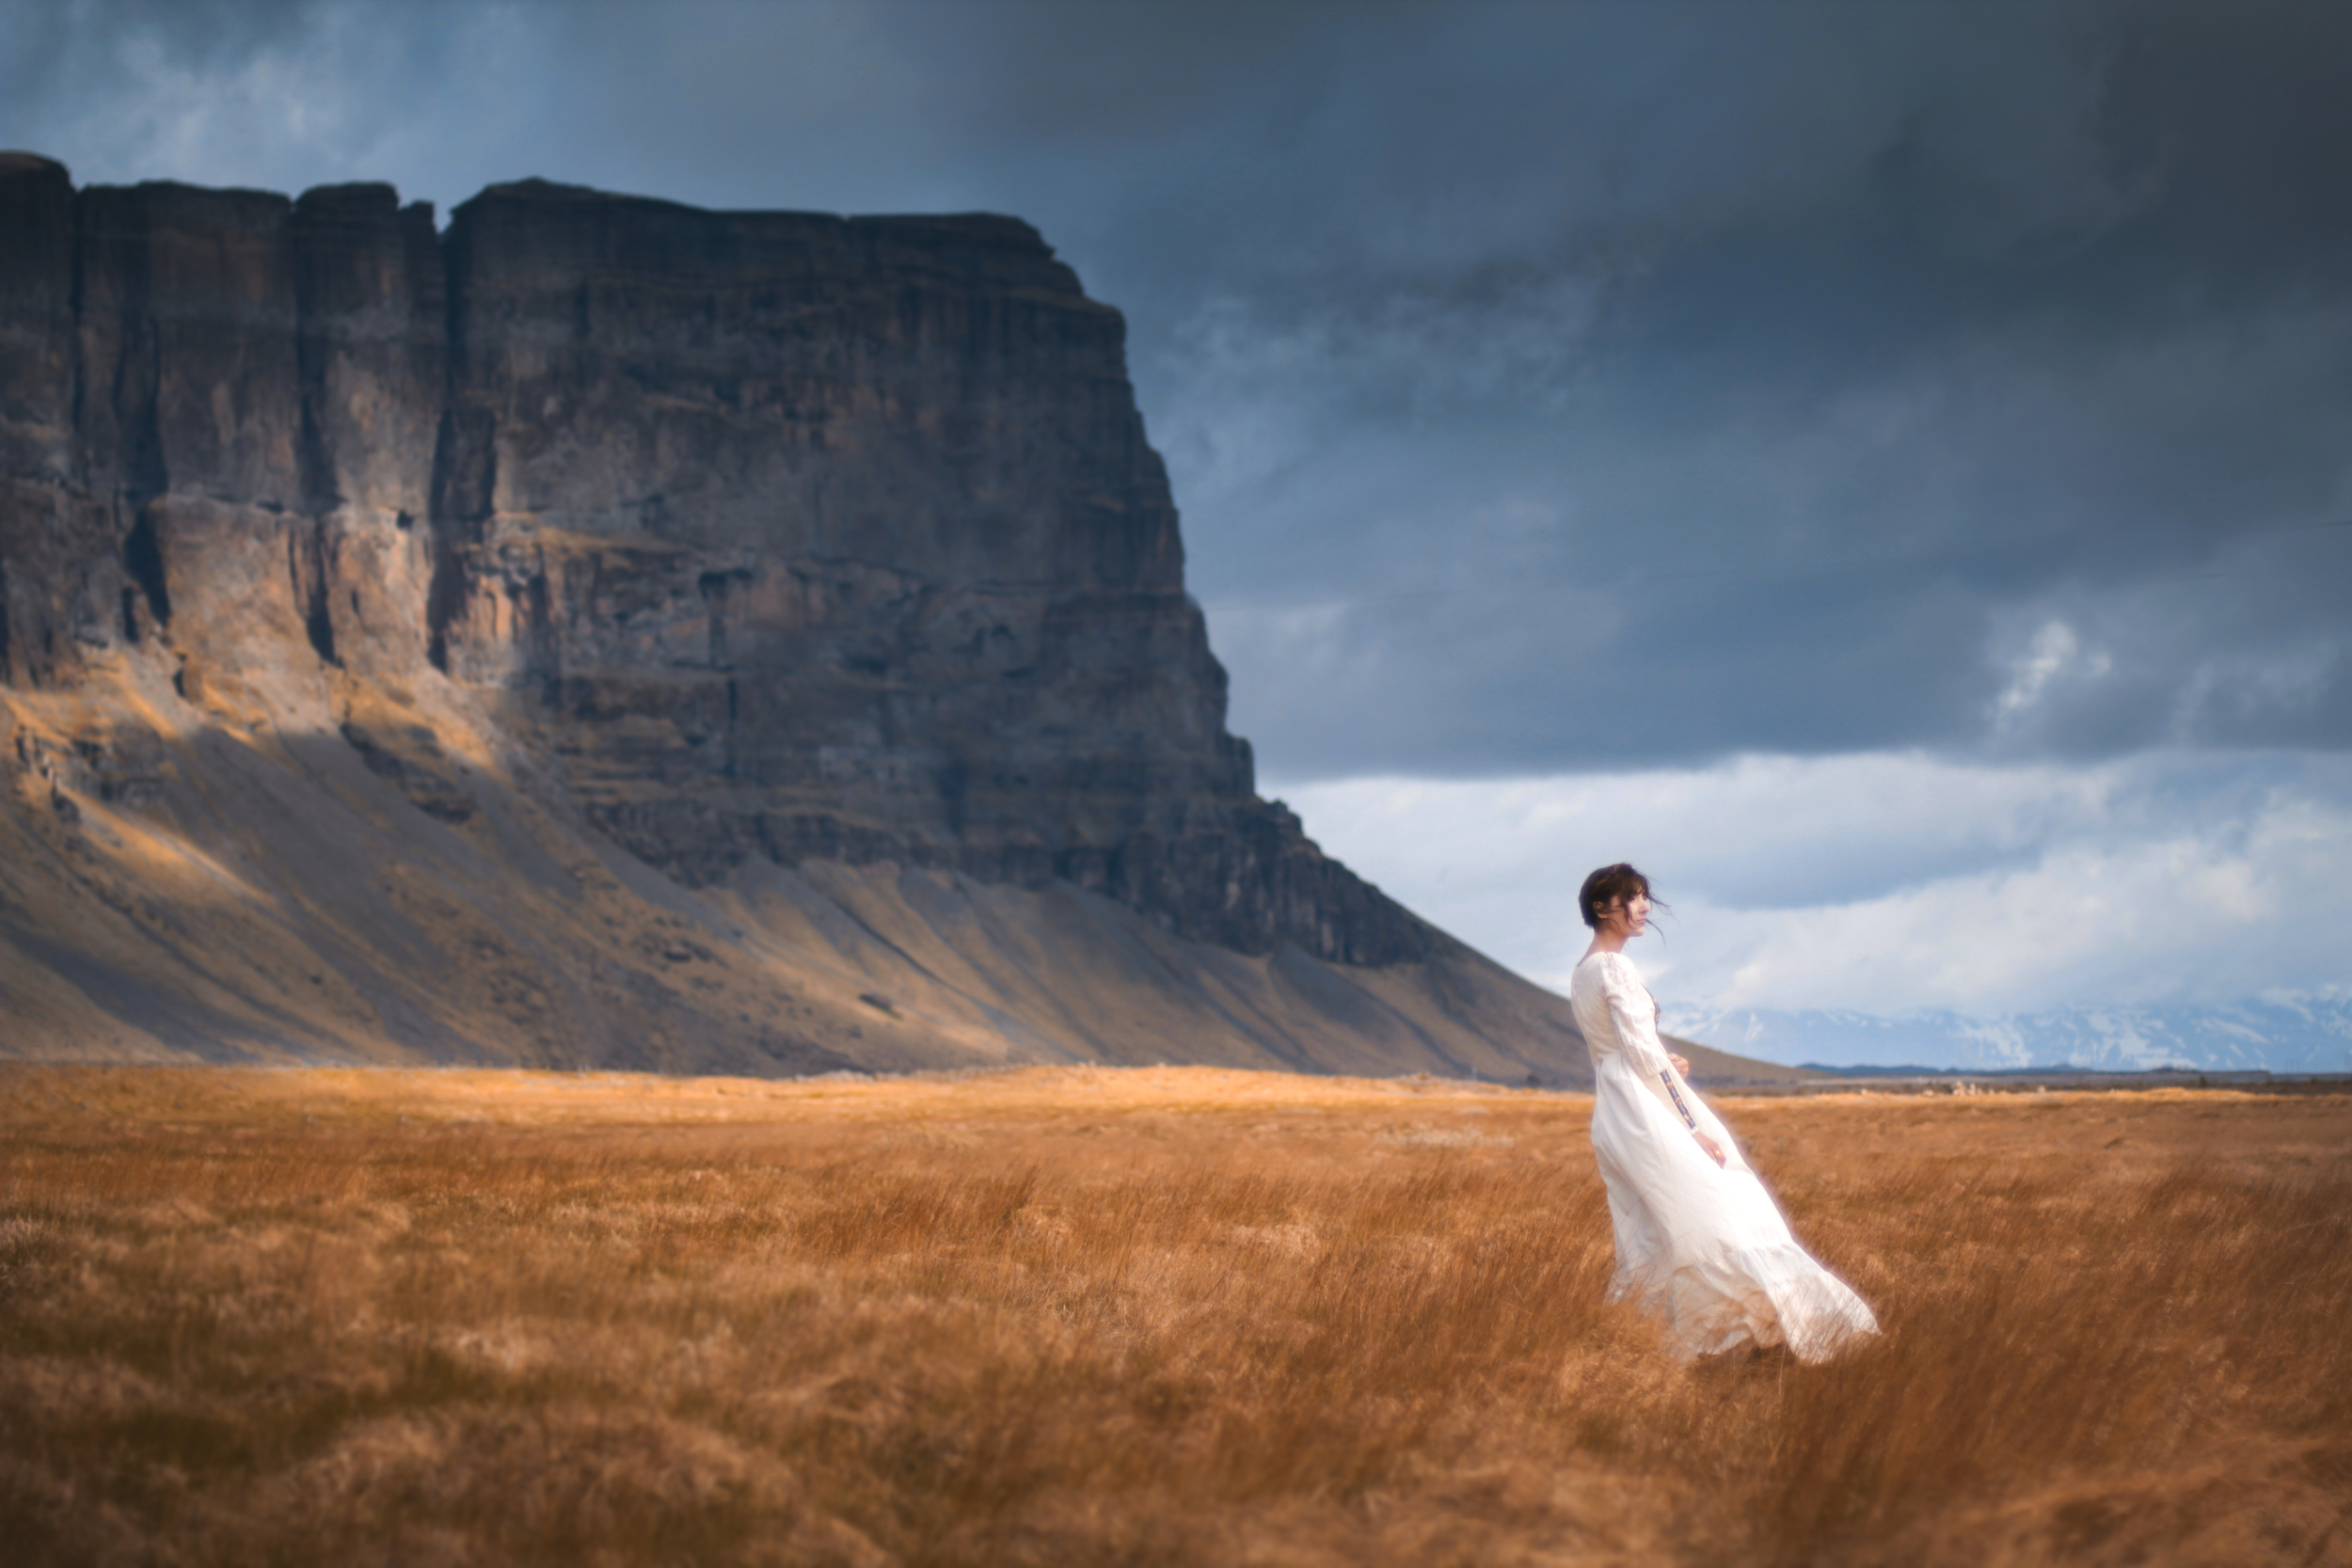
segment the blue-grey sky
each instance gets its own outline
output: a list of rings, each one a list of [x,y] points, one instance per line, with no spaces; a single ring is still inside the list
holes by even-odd
[[[535,175],[723,207],[1007,211],[1029,219],[1129,321],[1132,372],[1184,514],[1193,583],[1233,678],[1233,723],[1327,847],[1501,958],[1556,981],[1580,942],[1569,895],[1589,863],[1635,854],[1679,906],[1652,971],[1712,1006],[2009,1008],[2180,1002],[2352,986],[2352,7],[2249,3],[1673,4],[918,0],[860,4],[0,2],[0,143],[61,157],[83,183],[156,178],[281,189],[376,178],[448,208],[489,182]]]

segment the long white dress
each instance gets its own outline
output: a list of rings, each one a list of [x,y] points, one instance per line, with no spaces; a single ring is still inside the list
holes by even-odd
[[[1805,1362],[1824,1360],[1852,1338],[1878,1332],[1873,1313],[1852,1291],[1797,1243],[1783,1214],[1720,1120],[1673,1069],[1656,1030],[1657,1007],[1633,963],[1621,953],[1595,952],[1573,971],[1569,1000],[1593,1058],[1596,1097],[1591,1134],[1608,1197],[1617,1254],[1610,1298],[1629,1298],[1665,1323],[1671,1345],[1685,1357],[1720,1353],[1751,1341],[1765,1347],[1784,1342]],[[1710,1136],[1726,1157],[1719,1167],[1692,1137],[1691,1121]]]

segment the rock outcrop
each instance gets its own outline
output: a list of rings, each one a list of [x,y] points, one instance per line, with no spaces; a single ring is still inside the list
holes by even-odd
[[[714,213],[532,182],[492,188],[456,210],[447,236],[381,184],[318,189],[299,198],[161,184],[74,191],[58,166],[18,156],[6,167],[8,612],[5,650],[12,678],[40,686],[71,671],[79,649],[163,637],[233,704],[245,665],[307,651],[324,665],[399,672],[420,650],[449,678],[493,696],[502,723],[553,759],[589,819],[638,856],[696,886],[753,861],[896,861],[1033,887],[1061,880],[1102,892],[1183,934],[1261,954],[1285,942],[1343,963],[1381,964],[1426,955],[1428,930],[1311,847],[1289,815],[1254,798],[1248,747],[1224,730],[1225,681],[1184,587],[1176,512],[1124,376],[1122,323],[1016,220]]]
[[[493,187],[456,210],[447,230],[382,184],[279,195],[158,184],[76,189],[54,162],[0,154],[0,1054],[472,1060],[764,1072],[1024,1059],[1200,1060],[1327,1070],[1430,1070],[1574,1081],[1583,1057],[1565,1006],[1424,925],[1317,850],[1287,810],[1255,797],[1248,746],[1225,730],[1225,679],[1184,587],[1178,517],[1125,377],[1122,322],[1016,220],[715,213],[533,182]]]

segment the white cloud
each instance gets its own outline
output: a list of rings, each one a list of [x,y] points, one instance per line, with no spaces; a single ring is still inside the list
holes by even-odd
[[[2010,680],[1994,703],[1994,723],[1997,730],[2010,730],[2042,701],[2053,683],[2064,677],[2095,679],[2107,673],[2113,665],[2110,657],[2102,651],[2086,652],[2073,627],[2063,621],[2048,621],[2036,632],[2026,651],[2012,661]]]
[[[1935,1007],[1981,1016],[2057,1006],[2225,1003],[2269,992],[2321,991],[2352,976],[2352,759],[2310,753],[2153,754],[2091,768],[1965,766],[1915,754],[1742,758],[1710,768],[1492,781],[1359,779],[1281,789],[1325,847],[1438,924],[1540,982],[1562,987],[1587,937],[1574,911],[1575,887],[1591,866],[1629,858],[1650,874],[1675,908],[1636,954],[1664,994],[1685,1008],[1840,1008],[1887,1015]]]

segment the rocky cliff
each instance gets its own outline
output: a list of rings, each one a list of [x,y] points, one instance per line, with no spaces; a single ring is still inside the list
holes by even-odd
[[[1248,746],[1224,731],[1224,679],[1184,587],[1176,513],[1126,383],[1120,316],[1091,300],[1028,227],[1001,217],[841,219],[805,214],[720,214],[535,182],[493,188],[456,210],[447,236],[384,185],[318,189],[297,199],[162,184],[73,191],[60,166],[18,156],[5,170],[7,617],[0,645],[15,681],[69,680],[86,650],[158,639],[231,704],[260,623],[286,631],[262,657],[401,673],[416,657],[490,699],[503,725],[554,760],[586,816],[628,850],[696,886],[751,861],[890,860],[1038,887],[1057,879],[1102,892],[1186,935],[1257,953],[1287,941],[1327,958],[1373,965],[1422,956],[1426,929],[1309,847],[1291,817],[1254,797]]]
[[[76,189],[56,163],[0,155],[0,656],[10,773],[0,973],[11,1052],[396,1056],[779,1069],[1032,1056],[1240,1060],[1575,1077],[1581,1063],[1565,1007],[1438,934],[1316,850],[1289,812],[1255,797],[1248,746],[1225,731],[1225,680],[1184,588],[1177,514],[1125,377],[1122,325],[1025,224],[995,216],[872,218],[710,212],[533,182],[494,187],[456,209],[446,230],[381,184],[278,195],[159,184]]]

